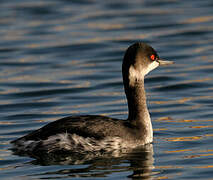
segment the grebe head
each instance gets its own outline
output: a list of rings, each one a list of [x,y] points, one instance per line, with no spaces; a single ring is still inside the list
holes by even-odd
[[[157,53],[152,47],[145,43],[139,42],[130,46],[126,51],[123,61],[122,70],[124,81],[124,82],[129,81],[129,86],[133,83],[144,79],[144,76],[159,66],[173,64],[173,62],[171,61],[167,61],[160,59],[158,54]]]

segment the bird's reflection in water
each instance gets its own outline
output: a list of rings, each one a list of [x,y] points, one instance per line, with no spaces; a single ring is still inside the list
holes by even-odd
[[[130,153],[128,159],[130,163],[130,167],[133,171],[133,173],[127,177],[131,178],[136,179],[134,178],[148,180],[152,179],[152,171],[154,168],[154,159],[153,155],[154,155],[153,149],[153,145],[151,144],[149,144],[144,147],[138,148],[134,150],[134,151]]]
[[[145,146],[139,147],[135,149],[129,150],[121,150],[110,153],[101,153],[101,152],[94,154],[89,153],[87,154],[61,154],[45,156],[45,157],[40,156],[35,160],[31,162],[32,164],[48,166],[46,165],[70,165],[70,168],[62,169],[53,171],[49,172],[45,172],[38,175],[47,176],[56,176],[79,177],[105,177],[110,174],[122,172],[128,172],[128,178],[136,179],[145,179],[147,180],[152,179],[152,173],[154,160],[153,155],[153,146],[154,145],[150,144]],[[85,165],[87,166],[80,166]]]

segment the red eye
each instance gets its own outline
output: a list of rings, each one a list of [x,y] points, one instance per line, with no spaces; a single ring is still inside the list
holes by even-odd
[[[154,62],[155,58],[155,55],[153,53],[150,57],[152,61],[153,60]]]

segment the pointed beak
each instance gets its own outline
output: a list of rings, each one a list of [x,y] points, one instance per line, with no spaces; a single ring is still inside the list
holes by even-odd
[[[159,64],[161,66],[174,64],[174,62],[173,61],[169,61],[161,59],[157,60],[157,61]]]

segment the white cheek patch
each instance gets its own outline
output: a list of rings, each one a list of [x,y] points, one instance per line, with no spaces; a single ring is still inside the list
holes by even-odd
[[[153,70],[159,66],[159,63],[157,61],[153,61],[151,64],[150,63],[148,67],[145,71],[145,75],[149,73],[149,72]]]
[[[136,80],[144,79],[144,71],[139,71],[135,69],[133,65],[131,65],[129,69],[129,84],[130,86],[134,86]]]
[[[129,77],[130,85],[134,85],[135,80],[143,80],[145,75],[149,73],[149,72],[153,70],[159,66],[159,63],[157,61],[153,61],[153,62],[149,64],[148,68],[144,69],[141,67],[140,67],[136,69],[135,68],[132,64],[132,66],[130,66],[129,71]]]
[[[134,66],[130,66],[129,71],[129,76],[130,80],[132,78],[138,78],[136,79],[140,78],[143,78],[144,72],[143,71],[139,71],[134,68]]]

